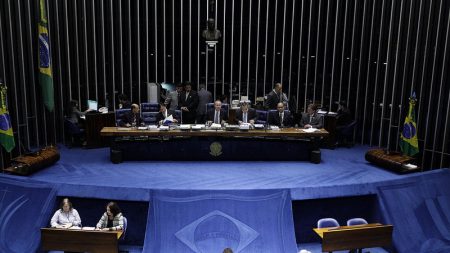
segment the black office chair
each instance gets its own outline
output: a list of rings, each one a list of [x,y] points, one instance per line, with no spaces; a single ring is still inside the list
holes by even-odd
[[[66,133],[70,138],[70,142],[68,146],[70,148],[74,146],[75,145],[80,146],[82,143],[84,139],[85,133],[85,129],[81,128],[76,124],[66,117],[64,120],[64,128]]]

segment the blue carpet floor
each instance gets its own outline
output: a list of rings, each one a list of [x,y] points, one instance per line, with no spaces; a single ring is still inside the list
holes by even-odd
[[[109,148],[95,149],[68,149],[63,145],[59,146],[61,153],[61,160],[54,165],[31,176],[35,180],[59,184],[58,195],[79,196],[80,188],[91,192],[97,187],[133,188],[136,194],[130,196],[130,200],[140,200],[147,199],[148,189],[201,190],[274,189],[290,189],[292,197],[295,200],[368,194],[373,193],[375,188],[379,183],[404,177],[377,167],[365,161],[364,156],[369,148],[365,146],[357,146],[351,149],[341,148],[334,150],[322,149],[322,163],[314,164],[307,161],[271,162],[241,162],[228,161],[220,162],[146,161],[124,162],[120,164],[112,164],[109,159]],[[76,195],[73,190],[77,191]]]
[[[364,146],[357,146],[351,149],[341,148],[334,150],[322,149],[322,161],[319,165],[308,162],[279,161],[271,162],[236,162],[232,161],[218,162],[172,161],[146,161],[124,162],[120,164],[112,164],[109,159],[109,148],[93,149],[69,148],[59,145],[61,159],[54,165],[30,176],[31,180],[51,185],[57,196],[69,196],[87,199],[85,205],[89,205],[93,199],[116,199],[126,201],[139,201],[131,204],[139,206],[148,202],[155,190],[199,191],[240,190],[289,189],[292,200],[298,200],[301,208],[312,200],[363,195],[370,196],[378,196],[379,189],[390,189],[390,185],[394,186],[398,183],[416,185],[422,174],[424,178],[444,177],[446,172],[438,170],[419,174],[399,175],[377,167],[365,161],[364,156],[370,147]],[[321,246],[316,237],[317,243],[312,243],[300,229],[295,231],[300,234],[300,239],[306,238],[303,243],[298,245],[298,250],[305,249],[313,253],[321,252]],[[313,227],[317,217],[309,217],[311,222],[300,219],[299,226],[309,231]],[[124,245],[129,252],[143,252],[142,246]],[[377,248],[370,248],[363,252],[385,253],[385,249]],[[397,247],[407,248],[401,242]],[[395,224],[396,220],[386,221]],[[5,179],[10,178],[5,174]]]

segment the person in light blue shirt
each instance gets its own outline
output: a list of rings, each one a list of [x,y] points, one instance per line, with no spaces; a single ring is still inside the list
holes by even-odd
[[[79,214],[76,209],[74,209],[72,204],[69,200],[68,198],[64,198],[61,202],[60,207],[54,214],[50,221],[51,227],[59,227],[68,226],[66,227],[75,226],[81,226],[81,220]]]

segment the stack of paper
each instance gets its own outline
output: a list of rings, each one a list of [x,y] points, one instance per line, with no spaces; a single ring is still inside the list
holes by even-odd
[[[204,125],[203,125],[198,124],[194,125],[190,128],[193,130],[200,130],[205,127],[204,126]]]
[[[191,127],[191,125],[187,124],[183,124],[181,125],[180,126],[180,130],[189,130]]]
[[[318,131],[318,129],[316,128],[308,128],[306,129],[301,129],[305,132],[308,133],[312,133],[316,131]]]
[[[163,124],[169,124],[173,122],[173,117],[174,116],[170,115],[169,116],[165,118]]]

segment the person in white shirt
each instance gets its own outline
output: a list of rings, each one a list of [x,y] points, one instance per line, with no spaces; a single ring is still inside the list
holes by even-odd
[[[76,209],[74,209],[72,204],[69,200],[68,198],[64,198],[61,202],[60,207],[54,214],[50,221],[51,227],[64,227],[77,226],[81,226],[81,220],[79,214]]]

